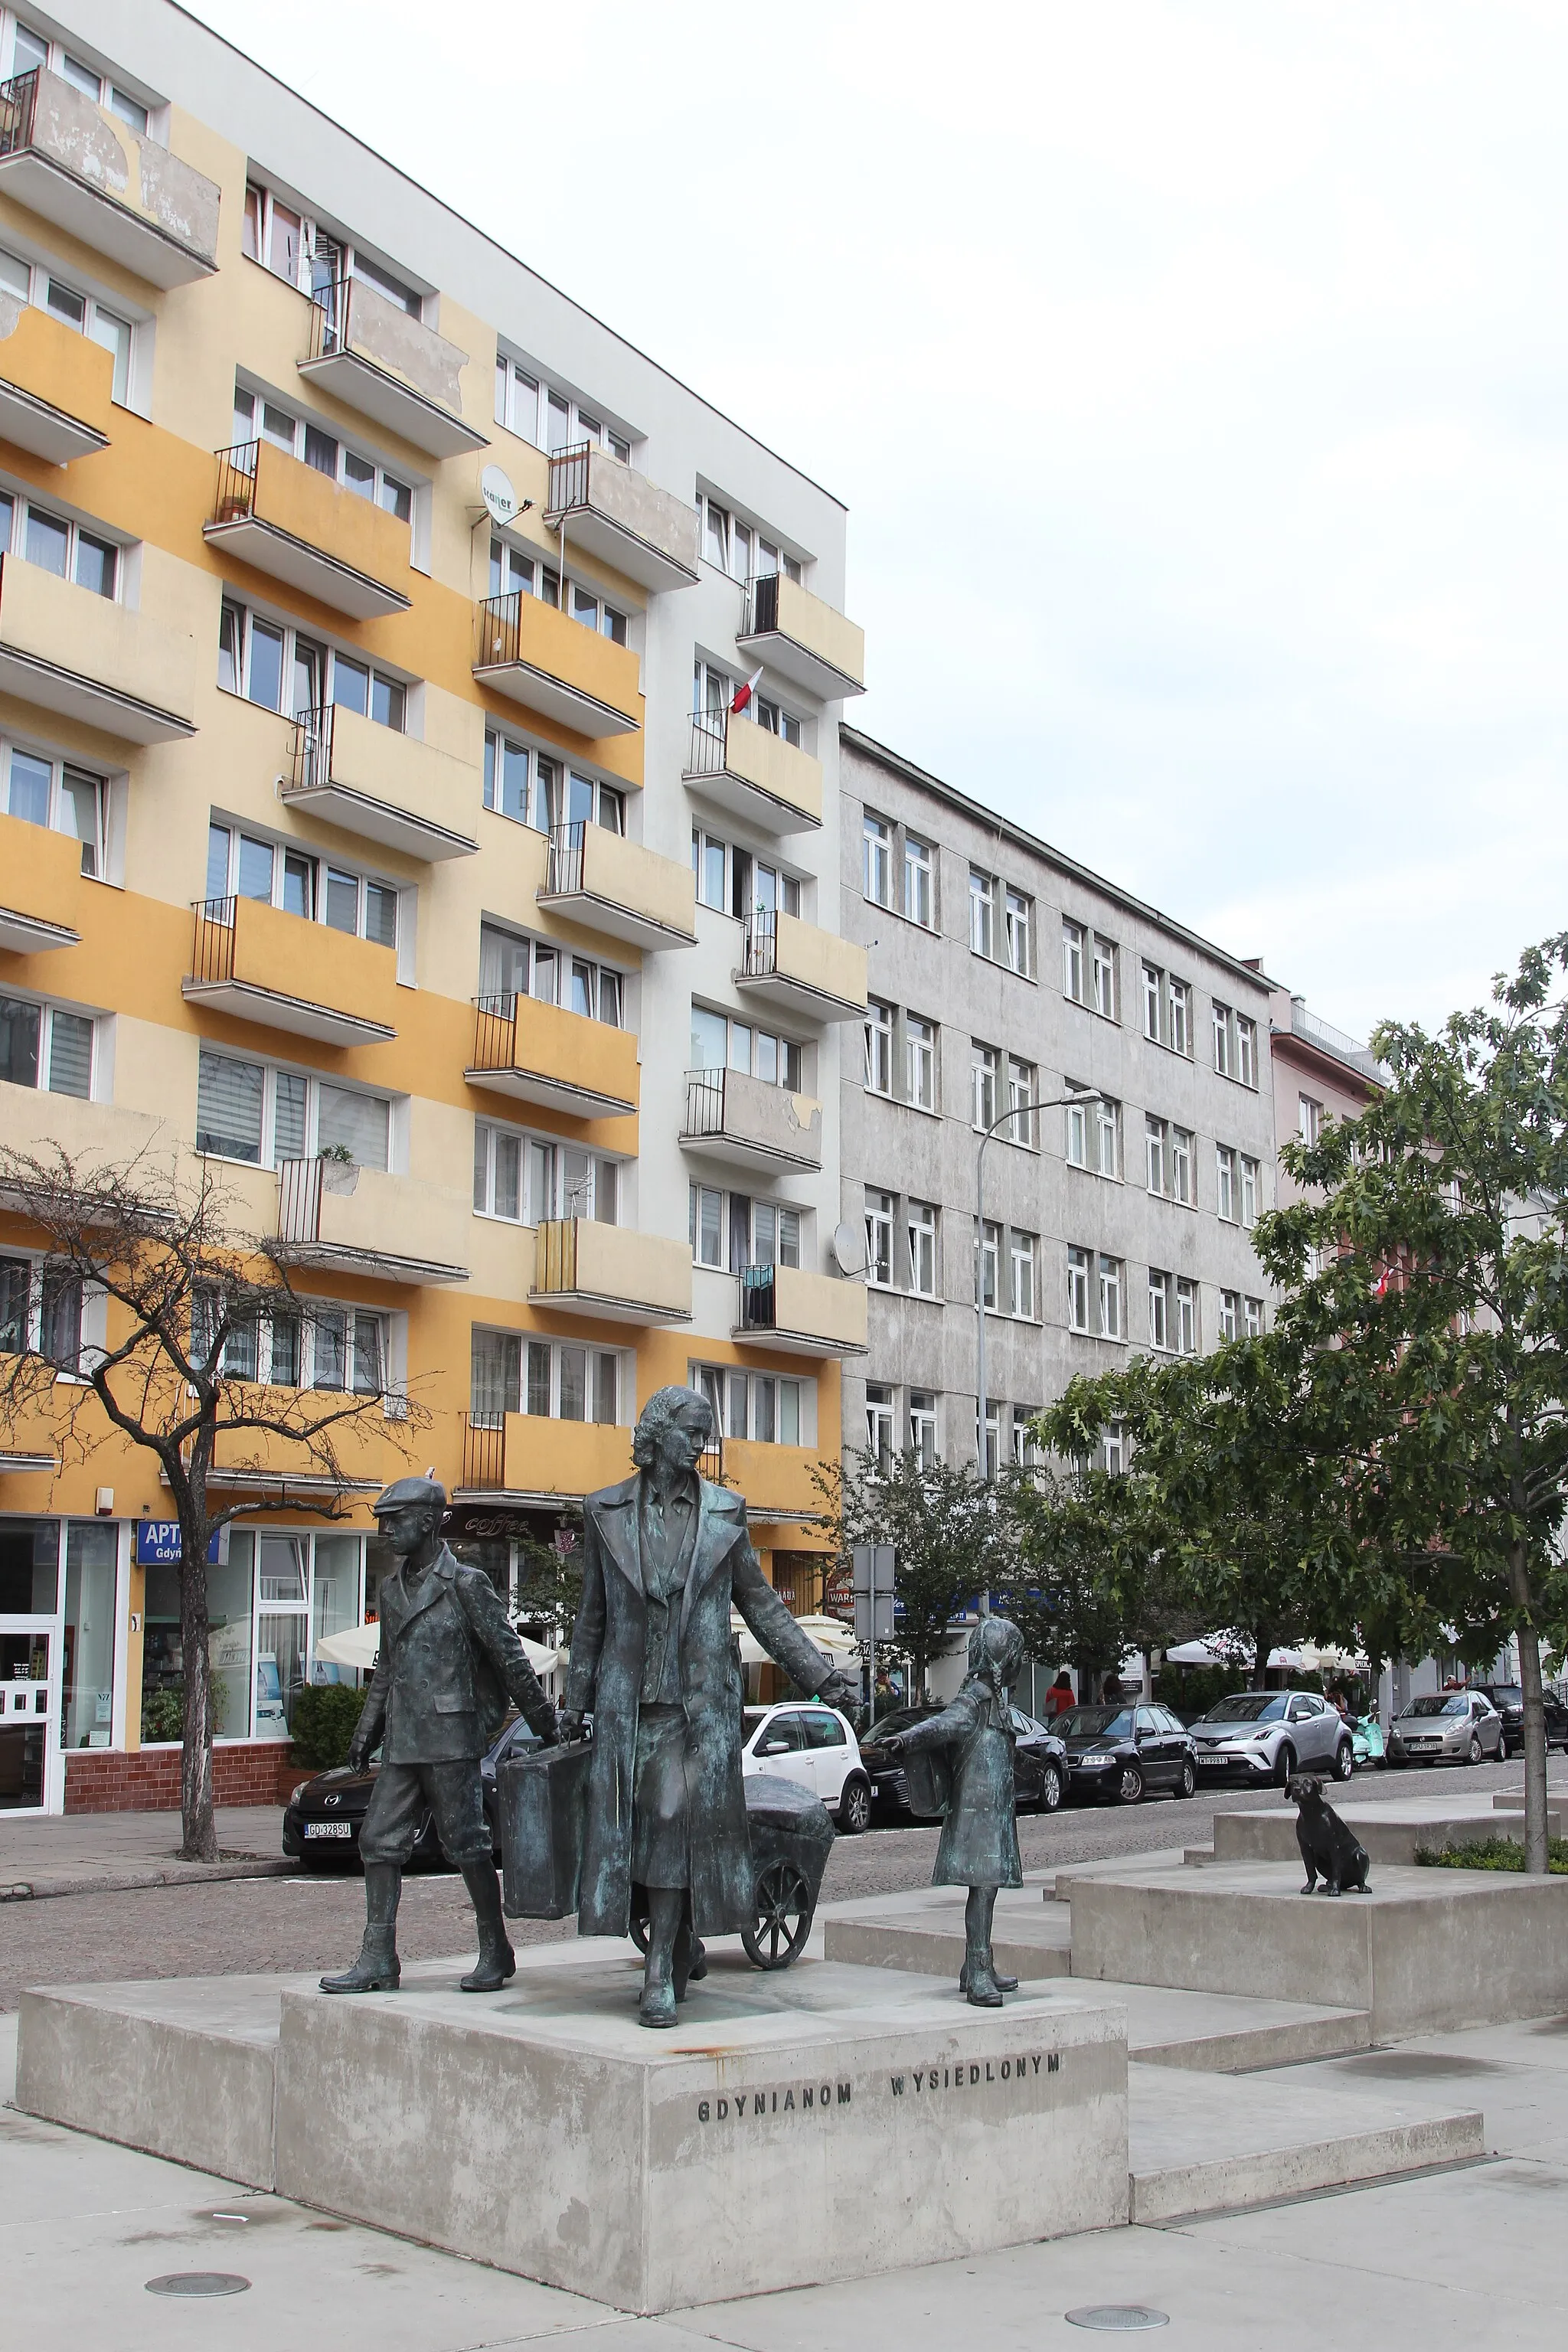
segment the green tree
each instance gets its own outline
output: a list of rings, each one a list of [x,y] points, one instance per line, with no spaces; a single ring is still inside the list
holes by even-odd
[[[872,1454],[850,1449],[840,1462],[826,1463],[811,1474],[825,1504],[817,1521],[845,1563],[858,1545],[892,1545],[896,1553],[895,1590],[900,1645],[909,1654],[914,1691],[924,1690],[932,1660],[946,1644],[953,1621],[974,1605],[978,1595],[1006,1581],[1010,1567],[1008,1515],[1004,1489],[983,1482],[973,1464],[923,1463],[912,1450],[894,1454],[884,1465]]]
[[[531,1538],[523,1542],[513,1618],[520,1624],[540,1625],[551,1645],[563,1649],[569,1644],[581,1601],[584,1578],[580,1519],[574,1527],[563,1517],[560,1532],[574,1536],[571,1545],[544,1544]]]
[[[1285,1164],[1310,1190],[1304,1201],[1259,1223],[1258,1254],[1286,1291],[1271,1350],[1299,1384],[1295,1446],[1318,1462],[1343,1521],[1346,1596],[1385,1649],[1413,1654],[1450,1644],[1470,1662],[1489,1661],[1510,1636],[1517,1638],[1524,1706],[1527,1870],[1547,1867],[1542,1651],[1568,1641],[1568,1579],[1560,1541],[1568,1494],[1568,1022],[1561,992],[1568,950],[1568,933],[1526,951],[1513,977],[1499,976],[1490,1006],[1454,1014],[1435,1035],[1414,1024],[1383,1024],[1372,1039],[1393,1080],[1353,1126],[1329,1126],[1315,1144],[1289,1147]]]
[[[1155,1639],[1157,1567],[1152,1550],[1142,1482],[1131,1475],[1108,1472],[1087,1458],[1041,1466],[1011,1482],[1005,1500],[1015,1540],[994,1603],[1020,1626],[1031,1656],[1047,1664],[1072,1664],[1086,1697],[1097,1678],[1116,1668],[1129,1647],[1147,1647]]]

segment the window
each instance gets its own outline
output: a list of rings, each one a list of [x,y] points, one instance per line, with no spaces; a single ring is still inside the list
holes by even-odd
[[[1236,1024],[1237,1044],[1237,1076],[1239,1083],[1252,1088],[1258,1086],[1258,1048],[1256,1022],[1250,1018],[1237,1015]]]
[[[199,1052],[195,1143],[198,1153],[270,1168],[284,1160],[346,1152],[354,1164],[385,1171],[391,1164],[392,1099],[290,1070],[204,1048]]]
[[[149,134],[149,114],[146,105],[63,47],[18,20],[14,25],[11,73],[16,77],[38,68],[53,71],[110,112],[141,138]]]
[[[1163,1197],[1166,1190],[1166,1130],[1164,1122],[1152,1117],[1145,1117],[1145,1132],[1146,1188],[1151,1194]]]
[[[413,485],[391,474],[373,457],[356,450],[315,424],[239,385],[234,395],[234,440],[237,447],[263,441],[299,459],[347,490],[383,509],[399,520],[409,523],[413,509]]]
[[[321,862],[300,849],[213,820],[209,824],[205,897],[209,901],[237,897],[257,900],[389,948],[396,949],[398,895],[395,887],[332,863]]]
[[[483,923],[480,929],[479,994],[485,1000],[510,1000],[526,995],[616,1027],[623,1026],[622,976],[616,970],[573,953],[561,944],[503,931],[499,926]]]
[[[1216,1146],[1215,1156],[1216,1180],[1216,1213],[1223,1221],[1235,1222],[1237,1217],[1236,1152],[1229,1147]]]
[[[753,913],[800,915],[800,878],[755,856],[751,851],[729,844],[694,825],[691,837],[692,867],[698,902],[743,922]]]
[[[1237,1339],[1240,1325],[1240,1295],[1233,1290],[1222,1290],[1219,1295],[1218,1319],[1219,1339],[1224,1343]]]
[[[568,610],[574,620],[624,647],[627,642],[628,621],[626,614],[575,582],[572,582]]]
[[[1015,1466],[1022,1468],[1037,1466],[1043,1461],[1043,1454],[1033,1433],[1033,1426],[1037,1408],[1021,1404],[1013,1404],[1010,1415],[1011,1437],[1011,1458]]]
[[[1163,1352],[1170,1345],[1170,1323],[1169,1318],[1171,1279],[1167,1273],[1151,1269],[1148,1281],[1149,1339],[1152,1349]]]
[[[62,1265],[39,1257],[13,1255],[0,1257],[0,1354],[19,1355],[34,1349],[60,1370],[74,1376],[80,1376],[86,1297],[81,1279]]]
[[[1101,1253],[1098,1263],[1100,1326],[1100,1337],[1119,1340],[1122,1336],[1122,1307],[1123,1269],[1121,1261]]]
[[[1321,1138],[1323,1112],[1323,1104],[1303,1095],[1299,1097],[1299,1133],[1301,1141],[1309,1146],[1314,1146]]]
[[[1167,982],[1167,1043],[1171,1051],[1189,1057],[1192,1051],[1191,988],[1189,983],[1171,976]]]
[[[690,1018],[690,1070],[713,1071],[729,1067],[794,1092],[803,1089],[804,1050],[799,1043],[693,1003]]]
[[[798,1268],[801,1263],[801,1212],[797,1209],[693,1182],[689,1187],[689,1233],[695,1264],[739,1274],[753,1266],[783,1265]]]
[[[815,1412],[815,1386],[812,1381],[747,1373],[726,1367],[693,1364],[689,1368],[689,1385],[708,1398],[715,1414],[716,1423],[727,1438],[795,1445],[810,1443]]]
[[[1009,1249],[1010,1265],[1010,1312],[1020,1319],[1036,1319],[1036,1271],[1038,1249],[1038,1236],[1014,1229],[1010,1234]]]
[[[1100,1097],[1096,1108],[1097,1168],[1102,1177],[1119,1181],[1121,1170],[1121,1105],[1111,1100]]]
[[[111,398],[117,404],[127,405],[131,386],[133,328],[132,322],[52,274],[41,265],[34,265],[17,254],[0,248],[0,287],[23,302],[29,302],[109,351],[111,356]]]
[[[17,820],[71,835],[80,843],[80,872],[92,878],[106,878],[110,788],[105,780],[73,764],[19,746],[0,744],[0,807]]]
[[[1007,887],[1005,900],[1005,918],[1007,962],[1014,971],[1026,978],[1034,977],[1034,904],[1032,899],[1016,889]]]
[[[1173,1126],[1170,1129],[1170,1197],[1186,1206],[1195,1205],[1194,1184],[1194,1138],[1190,1131]]]
[[[1067,1320],[1069,1330],[1087,1334],[1090,1328],[1090,1286],[1092,1263],[1090,1252],[1080,1247],[1069,1246],[1067,1255]]]
[[[933,1297],[936,1294],[938,1212],[934,1204],[910,1200],[906,1206],[906,1223],[910,1290],[916,1295]]]
[[[1062,927],[1063,992],[1070,1001],[1080,1003],[1085,1003],[1084,982],[1084,955],[1085,937],[1083,926],[1064,919]]]
[[[417,291],[391,270],[319,222],[297,213],[263,184],[252,180],[247,186],[242,227],[242,252],[303,292],[322,295],[328,288],[342,280],[356,279],[367,283],[384,299],[416,320],[422,316],[423,299]]]
[[[1085,1168],[1089,1165],[1089,1114],[1092,1097],[1086,1097],[1083,1101],[1068,1101],[1065,1108],[1065,1157],[1069,1165]],[[1068,1080],[1069,1092],[1078,1090],[1078,1082]]]
[[[1100,1466],[1108,1475],[1116,1475],[1123,1474],[1127,1468],[1128,1451],[1124,1423],[1113,1420],[1106,1425],[1102,1434],[1100,1452]]]
[[[1243,1155],[1240,1160],[1240,1221],[1245,1227],[1250,1228],[1256,1223],[1259,1203],[1258,1200],[1260,1168],[1258,1160]]]
[[[1257,1023],[1215,999],[1213,1006],[1215,1071],[1251,1088],[1257,1088],[1258,1077]]]
[[[890,1469],[894,1449],[894,1401],[892,1389],[885,1384],[868,1381],[866,1390],[866,1449],[884,1474]]]
[[[997,1096],[998,1055],[996,1048],[972,1039],[972,1124],[976,1130],[984,1132],[995,1123],[998,1114]]]
[[[903,870],[903,915],[910,920],[928,929],[934,924],[934,846],[914,835],[906,834],[904,840]]]
[[[981,1302],[987,1311],[998,1311],[999,1291],[998,1286],[1003,1242],[1003,1229],[1000,1224],[986,1220],[982,1234],[976,1231],[977,1279]]]
[[[868,813],[863,816],[863,894],[868,900],[883,907],[891,906],[892,826],[885,821]]]
[[[0,490],[0,554],[10,554],[112,602],[119,591],[120,547],[37,502],[7,490]]]
[[[893,1278],[893,1243],[894,1199],[890,1192],[868,1189],[865,1197],[865,1218],[868,1276],[872,1285],[890,1287]]]
[[[1093,1009],[1100,1017],[1113,1021],[1118,1018],[1117,951],[1115,944],[1097,933],[1093,940]]]
[[[1038,1098],[1038,1072],[1034,1064],[1008,1055],[1008,1108],[1014,1115],[1001,1131],[1006,1139],[1033,1150],[1037,1141],[1036,1112],[1034,1107]]]
[[[976,1430],[977,1459],[983,1459],[984,1476],[994,1479],[998,1472],[1002,1406],[995,1398],[987,1398],[983,1449],[980,1441],[978,1402],[976,1411]]]
[[[620,1352],[570,1342],[542,1340],[475,1327],[471,1332],[470,1419],[478,1426],[499,1427],[508,1412],[608,1425],[621,1421],[623,1391],[629,1404],[632,1381]]]
[[[739,582],[782,572],[797,583],[802,577],[801,562],[712,497],[702,495],[699,499],[702,522],[702,551],[706,561]]]
[[[1213,1028],[1214,1066],[1217,1074],[1228,1076],[1234,1075],[1234,1037],[1230,1009],[1215,1001],[1212,1007]]]
[[[479,1214],[531,1225],[568,1216],[612,1224],[618,1221],[621,1183],[620,1163],[550,1138],[533,1136],[485,1120],[475,1120],[473,1209]]]
[[[928,1110],[935,1109],[935,1080],[936,1024],[908,1013],[905,1016],[906,1097],[912,1104]]]
[[[397,732],[405,731],[407,687],[384,670],[258,613],[226,596],[221,604],[217,684],[221,689],[290,718],[300,718],[335,704]]]
[[[869,1000],[865,1029],[865,1083],[868,1091],[887,1096],[892,1093],[893,1010],[891,1006],[873,999]]]
[[[693,715],[712,722],[717,731],[728,717],[753,723],[798,749],[803,746],[803,725],[799,718],[786,710],[779,702],[758,691],[739,711],[733,709],[739,681],[699,658],[694,665]]]
[[[96,1024],[91,1017],[46,1003],[0,995],[0,1082],[86,1099],[91,1097]]]
[[[626,464],[631,461],[631,440],[572,402],[566,394],[541,382],[537,374],[512,358],[499,352],[496,363],[494,421],[539,447],[551,451],[585,442],[604,448]]]
[[[1264,1328],[1264,1303],[1261,1298],[1248,1296],[1244,1300],[1244,1325],[1245,1336],[1250,1339],[1261,1336]]]
[[[1175,1286],[1175,1319],[1174,1340],[1176,1351],[1183,1356],[1194,1356],[1198,1349],[1197,1286],[1192,1279],[1178,1278]]]
[[[971,868],[969,879],[970,920],[970,944],[972,951],[988,959],[993,958],[995,952],[996,884],[994,878]]]
[[[1162,1037],[1163,986],[1163,975],[1158,968],[1145,961],[1141,966],[1142,999],[1144,1036],[1154,1042],[1160,1042]]]
[[[921,1468],[928,1470],[935,1466],[938,1452],[936,1398],[933,1392],[911,1389],[909,1398],[909,1447]]]

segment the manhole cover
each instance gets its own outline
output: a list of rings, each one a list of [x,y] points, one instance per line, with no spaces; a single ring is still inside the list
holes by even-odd
[[[163,2295],[184,2297],[212,2297],[234,2294],[249,2289],[252,2282],[239,2274],[212,2272],[193,2272],[163,2275],[146,2282],[146,2291]]]
[[[1106,2332],[1126,2332],[1158,2327],[1169,2324],[1169,2315],[1151,2307],[1135,2305],[1105,2305],[1081,2307],[1066,2313],[1067,2322],[1079,2327]]]

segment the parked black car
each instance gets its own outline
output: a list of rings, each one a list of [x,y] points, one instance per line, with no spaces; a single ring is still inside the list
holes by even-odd
[[[338,1767],[296,1785],[284,1812],[282,1848],[285,1854],[301,1859],[307,1869],[331,1869],[357,1864],[359,1837],[380,1763],[374,1759],[363,1773]],[[500,1763],[539,1744],[521,1716],[511,1717],[481,1760],[483,1800],[496,1862],[501,1860],[496,1794],[496,1771]],[[414,1863],[444,1867],[445,1859],[430,1812],[426,1811],[416,1832]]]
[[[1162,1789],[1186,1799],[1195,1790],[1194,1742],[1177,1717],[1161,1704],[1075,1706],[1058,1715],[1055,1727],[1067,1749],[1069,1791],[1075,1799],[1137,1803],[1148,1790]]]
[[[1067,1750],[1053,1730],[1016,1707],[1010,1709],[1016,1741],[1016,1810],[1056,1812],[1063,1801],[1068,1787]],[[905,1770],[881,1746],[881,1736],[901,1731],[942,1710],[932,1703],[901,1708],[879,1717],[873,1728],[860,1739],[861,1759],[871,1779],[875,1821],[912,1821]]]
[[[1502,1718],[1503,1732],[1500,1760],[1523,1753],[1523,1693],[1518,1684],[1471,1683],[1468,1687],[1487,1696]],[[1568,1708],[1550,1688],[1542,1693],[1547,1751],[1555,1744],[1568,1753]]]

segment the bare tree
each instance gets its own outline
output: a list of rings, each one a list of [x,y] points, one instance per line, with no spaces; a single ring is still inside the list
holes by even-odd
[[[284,1495],[258,1498],[255,1486],[305,1475],[322,1486],[321,1503],[286,1498],[291,1516],[303,1507],[328,1518],[342,1516],[343,1439],[372,1423],[406,1455],[409,1437],[427,1417],[362,1349],[346,1361],[342,1312],[295,1290],[286,1244],[245,1232],[207,1162],[157,1159],[151,1147],[122,1164],[74,1157],[57,1147],[41,1158],[0,1147],[0,1202],[28,1223],[47,1252],[30,1309],[12,1320],[19,1351],[0,1360],[0,1429],[47,1415],[62,1458],[83,1459],[118,1435],[154,1455],[180,1526],[184,1729],[181,1796],[184,1860],[217,1860],[213,1788],[213,1718],[207,1567],[213,1538],[227,1523],[284,1507]],[[262,1334],[271,1347],[271,1381],[258,1380]],[[279,1365],[298,1382],[307,1361],[315,1367],[310,1388],[279,1381]]]

